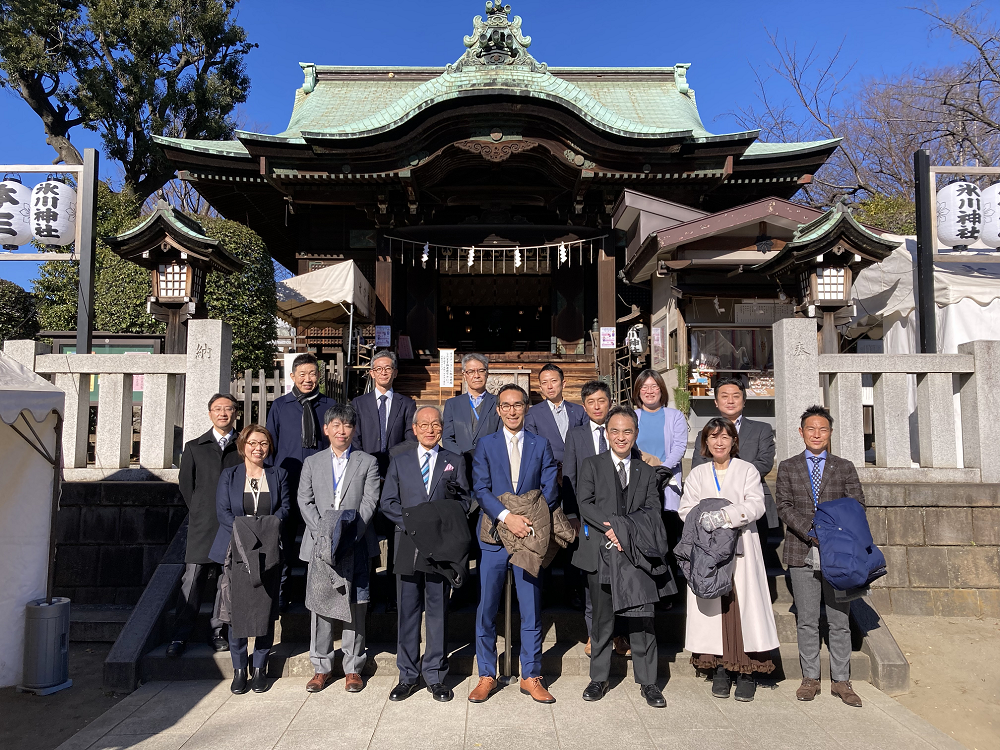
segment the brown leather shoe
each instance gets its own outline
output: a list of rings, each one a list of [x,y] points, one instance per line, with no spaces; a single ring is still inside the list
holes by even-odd
[[[850,681],[833,681],[831,685],[831,694],[841,699],[846,705],[854,707],[862,707],[862,702],[859,696],[854,692]]]
[[[820,681],[815,679],[803,678],[799,687],[796,691],[796,698],[800,701],[812,701],[819,693],[821,688]]]
[[[364,687],[364,684],[360,674],[354,673],[349,673],[346,675],[345,688],[346,691],[352,693],[357,693],[362,691]]]
[[[584,652],[587,657],[591,657],[592,653],[591,648],[591,640],[592,639],[588,638],[584,648]]]
[[[313,677],[307,682],[306,687],[307,692],[312,693],[317,693],[323,690],[327,685],[330,679],[330,675],[327,673],[315,673]]]
[[[497,680],[489,676],[481,676],[476,686],[468,696],[468,700],[473,703],[484,703],[497,688]]]
[[[626,637],[618,636],[613,639],[615,653],[621,656],[631,656],[631,650],[629,641]]]
[[[547,690],[541,677],[535,677],[520,680],[520,692],[529,696],[537,702],[541,703],[550,704],[555,702],[555,698]]]

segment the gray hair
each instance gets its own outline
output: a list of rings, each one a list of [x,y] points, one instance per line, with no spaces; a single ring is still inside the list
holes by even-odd
[[[482,364],[485,369],[489,370],[489,361],[484,355],[477,353],[470,353],[463,356],[461,362],[462,371],[464,371],[468,362],[473,361],[477,361]]]
[[[435,411],[438,420],[443,426],[443,417],[440,409],[434,405],[427,405],[423,406],[419,406],[415,411],[412,421],[412,426],[417,426],[419,414],[423,411],[429,409]]]
[[[329,425],[331,422],[336,420],[351,426],[356,426],[357,422],[356,412],[353,406],[345,403],[346,404],[336,404],[332,406],[325,412],[324,419],[324,426]]]
[[[375,361],[382,358],[389,358],[391,361],[393,370],[398,370],[398,359],[395,353],[387,349],[376,351],[371,360],[371,366],[374,366]]]

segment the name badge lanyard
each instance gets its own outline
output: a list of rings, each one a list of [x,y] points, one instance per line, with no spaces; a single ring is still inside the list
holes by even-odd
[[[335,463],[332,467],[332,480],[334,492],[335,505],[339,505],[338,498],[339,500],[339,482],[336,471]],[[349,460],[351,451],[350,446],[342,458]],[[334,461],[339,461],[340,459],[335,458]],[[344,466],[346,470],[346,461]]]
[[[250,478],[249,483],[254,505],[254,516],[258,515],[259,507],[260,486],[260,482],[259,478]]]
[[[714,462],[713,461],[712,466],[713,476],[717,487],[717,491],[721,494],[721,487],[718,476],[716,470]]]

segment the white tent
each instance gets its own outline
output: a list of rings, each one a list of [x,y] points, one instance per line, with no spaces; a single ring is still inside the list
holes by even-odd
[[[1000,340],[1000,254],[977,242],[967,252],[955,253],[944,247],[938,249],[938,254],[950,256],[948,261],[934,264],[937,348],[939,353],[957,353],[960,344],[976,340]],[[916,294],[916,237],[885,236],[899,241],[900,245],[887,259],[862,271],[854,281],[853,300],[857,311],[848,326],[848,335],[854,339],[866,333],[873,339],[881,339],[882,351],[888,354],[919,353]],[[911,375],[909,393],[911,456],[915,462],[919,454],[916,418],[916,377]],[[955,399],[956,443],[960,462],[962,461],[961,416],[957,395]]]
[[[344,261],[277,283],[278,315],[296,328],[329,327],[348,323],[353,318],[370,323],[374,314],[374,292],[371,285],[353,261]]]
[[[0,493],[0,687],[18,684],[22,676],[24,648],[25,607],[28,602],[46,596],[49,577],[54,510],[58,500],[62,414],[64,409],[64,393],[15,361],[0,354],[0,475],[2,482]]]

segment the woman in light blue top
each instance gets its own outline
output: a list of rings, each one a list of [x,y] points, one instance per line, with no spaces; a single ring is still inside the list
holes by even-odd
[[[678,410],[668,407],[668,393],[661,375],[654,370],[646,369],[639,374],[635,381],[632,396],[633,403],[637,405],[636,411],[639,421],[639,434],[636,444],[643,454],[643,460],[652,466],[662,465],[670,469],[677,481],[677,490],[672,484],[664,490],[664,510],[676,511],[679,504],[679,490],[682,470],[681,462],[687,447],[688,426],[684,415]]]

